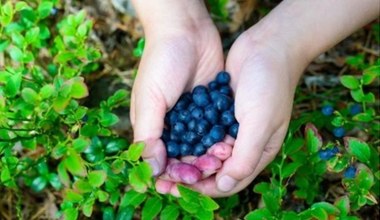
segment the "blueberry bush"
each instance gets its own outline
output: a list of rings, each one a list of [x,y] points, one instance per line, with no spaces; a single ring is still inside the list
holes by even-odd
[[[276,158],[252,184],[240,193],[227,198],[213,199],[193,191],[185,186],[179,186],[180,198],[158,194],[155,190],[151,167],[141,159],[144,143],[132,143],[130,136],[121,134],[114,129],[121,121],[116,109],[128,110],[130,99],[130,88],[126,87],[115,91],[95,107],[86,104],[92,91],[90,85],[91,78],[105,66],[104,50],[99,47],[91,36],[94,31],[94,22],[85,10],[69,10],[63,1],[53,0],[34,0],[30,1],[0,1],[0,219],[32,219],[40,210],[27,211],[26,207],[30,197],[48,198],[53,196],[58,209],[44,218],[123,220],[128,219],[288,219],[356,219],[380,217],[376,208],[380,194],[379,171],[380,122],[379,109],[380,59],[364,52],[357,52],[346,57],[344,65],[347,73],[339,76],[339,85],[312,92],[301,82],[296,94],[294,115],[281,150]],[[197,140],[202,143],[198,151],[188,146],[194,143],[188,134],[180,152],[170,152],[170,141],[173,137],[163,135],[170,155],[174,157],[179,153],[200,155],[204,153],[204,146],[221,139],[228,133],[234,137],[239,130],[233,114],[233,92],[228,85],[227,75],[223,73],[208,85],[209,93],[204,92],[206,87],[196,87],[188,100],[193,100],[194,108],[186,113],[181,103],[189,94],[183,96],[165,120],[170,129],[178,133],[185,132],[191,122],[185,118],[190,115],[194,118],[209,115],[211,122],[220,112],[226,126],[212,126],[199,120],[192,125],[208,138]],[[228,20],[224,7],[227,1],[209,1],[211,14],[217,19]],[[135,48],[131,48],[131,56],[142,57],[145,39],[134,40]],[[380,41],[378,33],[379,26],[377,23],[367,28],[369,39],[378,45]],[[295,111],[305,103],[315,103],[307,110]],[[172,121],[173,112],[184,119],[186,126],[180,121]],[[206,110],[210,101],[215,103],[216,109]],[[211,93],[218,89],[217,96]],[[188,109],[192,103],[186,103]]]

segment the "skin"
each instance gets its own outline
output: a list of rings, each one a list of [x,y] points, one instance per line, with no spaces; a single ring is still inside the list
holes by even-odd
[[[164,124],[164,115],[175,103],[181,94],[200,84],[205,84],[213,79],[218,71],[225,69],[231,73],[231,84],[235,94],[235,115],[240,124],[239,132],[230,156],[223,160],[223,166],[215,174],[202,179],[190,186],[200,192],[215,197],[229,196],[243,189],[271,162],[281,147],[290,119],[295,88],[304,69],[316,56],[330,48],[359,28],[379,16],[380,0],[366,0],[362,1],[352,0],[317,0],[303,1],[285,0],[263,19],[239,36],[230,50],[226,60],[224,62],[220,37],[210,18],[203,2],[198,0],[184,1],[167,0],[145,1],[134,0],[134,6],[143,25],[146,36],[146,45],[132,93],[131,116],[135,141],[146,141],[146,148],[142,157],[152,165],[155,175],[163,174],[167,164],[165,148],[160,138]],[[179,195],[175,180],[158,178],[156,186],[158,192]]]

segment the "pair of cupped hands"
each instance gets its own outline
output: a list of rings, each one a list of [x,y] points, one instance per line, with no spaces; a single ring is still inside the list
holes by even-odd
[[[191,20],[169,25],[162,25],[146,30],[146,44],[132,92],[131,117],[135,141],[144,141],[146,145],[143,155],[144,160],[152,166],[153,174],[157,177],[156,190],[161,193],[168,193],[179,196],[177,185],[186,175],[186,170],[166,168],[176,162],[168,159],[163,141],[160,139],[164,126],[164,116],[176,103],[180,95],[198,85],[205,85],[213,79],[219,71],[224,70],[231,74],[231,86],[234,92],[235,102],[235,116],[240,125],[236,140],[227,139],[224,143],[218,143],[209,150],[209,154],[218,157],[222,163],[216,170],[203,173],[202,179],[189,186],[197,191],[213,197],[221,197],[233,194],[243,189],[273,160],[280,148],[288,127],[291,113],[294,92],[297,82],[294,72],[302,72],[302,68],[291,62],[292,50],[280,41],[266,39],[265,34],[260,33],[254,26],[239,36],[229,51],[226,60],[224,58],[221,39],[217,30],[211,19],[206,15],[197,21]],[[204,165],[208,166],[210,161],[205,160]]]

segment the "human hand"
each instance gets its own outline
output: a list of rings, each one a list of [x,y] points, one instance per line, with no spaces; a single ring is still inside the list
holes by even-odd
[[[164,126],[164,117],[167,111],[172,108],[180,96],[185,91],[191,90],[195,85],[205,84],[214,77],[211,73],[216,73],[223,69],[224,62],[220,38],[218,33],[201,1],[197,1],[198,5],[194,5],[195,1],[187,2],[181,2],[175,1],[168,4],[174,8],[168,9],[173,15],[172,19],[167,17],[165,21],[156,21],[153,26],[151,22],[143,22],[144,28],[146,35],[146,43],[144,51],[132,92],[131,115],[131,120],[134,130],[134,141],[143,141],[147,144],[142,157],[151,164],[155,175],[162,173],[166,166],[166,153],[164,144],[160,139]],[[182,5],[177,4],[191,4],[192,10]],[[196,14],[187,14],[187,8],[190,12],[196,12]],[[160,4],[153,10],[159,10]],[[176,9],[180,10],[176,13]]]

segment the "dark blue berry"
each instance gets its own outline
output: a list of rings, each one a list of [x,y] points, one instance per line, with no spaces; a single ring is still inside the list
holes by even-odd
[[[233,103],[232,99],[229,97],[223,94],[219,94],[214,101],[214,104],[216,108],[220,111],[224,111],[230,108]]]
[[[88,115],[86,114],[82,117],[81,121],[85,123],[88,121]]]
[[[219,92],[228,96],[231,96],[232,95],[232,91],[231,87],[230,87],[227,85],[223,86],[219,89]]]
[[[189,131],[185,133],[184,134],[182,138],[182,141],[189,144],[195,144],[199,139],[198,135],[197,135],[193,132]]]
[[[233,112],[229,111],[226,111],[222,113],[220,122],[221,122],[222,125],[226,126],[230,126],[236,122],[236,120],[234,116]]]
[[[214,125],[211,129],[209,134],[215,142],[219,142],[222,141],[225,135],[225,131],[223,127],[223,126],[218,125]]]
[[[345,131],[344,127],[336,127],[338,128],[334,128],[333,131],[333,135],[338,138],[340,138],[344,136],[345,135]]]
[[[179,142],[181,139],[181,135],[177,134],[173,132],[171,132],[170,135],[170,140],[173,141]]]
[[[170,141],[170,134],[169,130],[165,129],[164,128],[161,138],[164,142],[164,143],[168,143],[166,142]]]
[[[207,148],[211,147],[214,143],[216,143],[214,139],[209,135],[205,135],[201,140],[201,141],[204,147],[205,146]]]
[[[351,165],[345,170],[344,175],[344,177],[347,178],[351,179],[355,177],[357,169],[355,166]]]
[[[187,129],[190,131],[195,131],[195,130],[197,123],[195,119],[192,119],[192,121],[191,119],[187,125]]]
[[[53,8],[55,7],[51,8],[50,13],[52,16],[56,15],[58,11],[57,8]]]
[[[204,86],[202,85],[198,85],[200,86],[196,86],[193,90],[192,92],[193,94],[208,93],[208,89]]]
[[[216,108],[216,107],[212,106],[214,105],[210,105],[206,107],[205,106],[204,114],[204,118],[209,122],[212,124],[214,124],[218,123],[219,113]]]
[[[199,143],[195,145],[193,151],[193,155],[196,156],[200,156],[204,154],[205,154],[206,150],[206,148],[202,145],[204,144]]]
[[[176,142],[172,141],[168,141],[166,145],[167,149],[167,156],[170,158],[174,158],[178,156],[179,156],[180,152],[180,150],[179,146]]]
[[[322,114],[326,116],[331,116],[333,114],[334,110],[334,108],[330,105],[324,105],[321,110]]]
[[[332,158],[336,155],[337,152],[336,152],[335,148],[331,149],[324,149],[319,151],[318,153],[321,160],[328,160]]]
[[[352,104],[354,105],[351,105],[349,109],[349,113],[352,115],[354,115],[358,114],[362,112],[362,108],[361,105],[357,104]]]
[[[194,108],[198,107],[197,106],[195,103],[191,102],[188,107],[187,109],[190,113]]]
[[[335,145],[332,149],[332,151],[335,155],[336,154],[339,152],[339,148],[336,146]]]
[[[185,124],[181,122],[175,122],[177,123],[173,124],[172,128],[172,132],[173,132],[180,135],[181,134],[185,132],[186,128]]]
[[[240,124],[236,123],[230,126],[228,131],[229,135],[236,139],[239,127],[239,125]]]
[[[186,109],[191,101],[191,95],[190,93],[186,93],[182,95],[181,96],[177,102],[174,107],[174,110],[179,111]]]
[[[191,145],[190,145],[186,143],[181,143],[180,146],[180,152],[181,156],[185,156],[190,155],[192,154],[192,150]]]
[[[225,72],[226,71],[222,71],[218,73],[216,77],[216,81],[220,84],[223,85],[227,85],[230,81],[231,78],[230,77],[229,73]]]
[[[186,123],[190,121],[191,117],[191,115],[189,111],[187,110],[183,110],[179,112],[178,116],[178,120]]]
[[[229,110],[234,113],[235,113],[235,109],[234,104],[232,104]]]
[[[177,123],[178,117],[178,113],[174,111],[170,111],[166,114],[165,118],[165,122],[167,125],[171,125],[175,123],[176,121]]]
[[[201,136],[205,135],[205,133],[206,135],[210,126],[208,122],[206,120],[202,119],[197,122],[199,123],[196,123],[195,130],[196,134],[197,134]]]
[[[215,90],[216,91],[211,91],[210,94],[209,94],[212,101],[212,102],[216,102],[215,101],[217,98],[221,93],[219,91]]]
[[[194,108],[191,112],[191,114],[193,118],[198,120],[203,118],[204,114],[204,112],[202,108],[198,107]]]
[[[208,94],[209,93],[193,93],[192,98],[193,96],[193,102],[198,106],[202,107],[207,106],[210,102],[210,98]]]
[[[212,90],[217,90],[219,87],[218,83],[215,81],[211,81],[208,85],[209,89]]]

